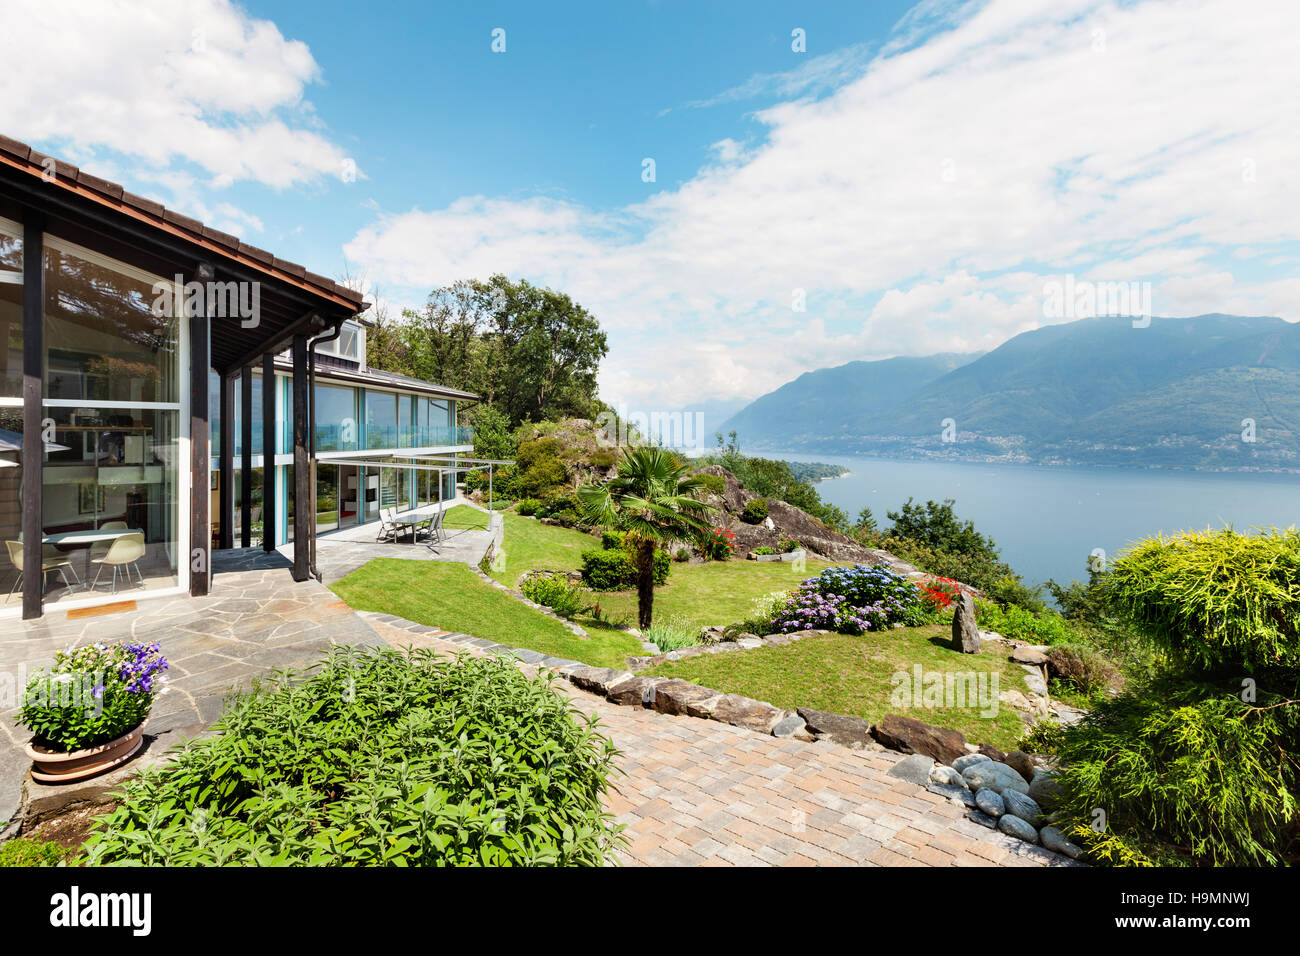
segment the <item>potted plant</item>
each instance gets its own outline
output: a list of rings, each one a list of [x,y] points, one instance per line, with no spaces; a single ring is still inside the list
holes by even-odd
[[[25,750],[33,762],[32,777],[41,782],[64,782],[87,778],[120,766],[137,753],[143,744],[143,727],[156,696],[166,692],[166,677],[161,673],[169,667],[157,644],[124,643],[110,644],[97,643],[57,654],[52,667],[33,676],[26,688],[17,722],[34,734]]]

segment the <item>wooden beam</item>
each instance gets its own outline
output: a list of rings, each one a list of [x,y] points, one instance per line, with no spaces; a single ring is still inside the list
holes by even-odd
[[[292,417],[293,421],[294,504],[293,576],[294,581],[304,581],[310,576],[310,548],[315,512],[311,479],[311,461],[308,448],[309,436],[307,335],[299,334],[293,337]]]
[[[209,594],[211,571],[211,528],[209,471],[210,465],[209,403],[210,329],[206,296],[199,296],[194,315],[189,318],[190,362],[190,441],[191,451],[190,592],[192,596],[203,596]],[[194,278],[201,283],[212,281],[215,272],[211,264],[201,262],[195,267]]]
[[[240,371],[241,411],[241,500],[242,504],[240,546],[245,549],[251,547],[252,451],[252,367],[246,364]]]
[[[262,514],[264,551],[268,553],[275,551],[277,527],[275,512],[275,458],[277,433],[276,426],[276,384],[273,353],[268,352],[262,356],[263,450],[263,507]]]
[[[232,377],[223,374],[220,378],[220,447],[219,470],[220,497],[219,532],[219,548],[227,550],[233,548],[234,504],[234,394]]]
[[[25,209],[23,219],[23,397],[24,401],[22,461],[23,609],[23,619],[38,618],[42,613],[43,464],[44,438],[42,433],[43,399],[44,315],[43,220],[33,212]]]

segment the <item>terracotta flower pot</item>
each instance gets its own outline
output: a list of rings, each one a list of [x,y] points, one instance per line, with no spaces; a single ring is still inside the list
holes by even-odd
[[[24,751],[33,761],[31,775],[35,780],[46,783],[61,783],[83,779],[103,773],[124,764],[140,750],[143,743],[143,722],[131,731],[109,742],[93,747],[70,752],[53,751],[29,742]]]

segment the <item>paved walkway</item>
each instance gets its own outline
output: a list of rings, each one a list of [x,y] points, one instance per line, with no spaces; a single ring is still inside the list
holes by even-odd
[[[1075,866],[1071,860],[969,821],[964,807],[886,773],[903,755],[885,752],[866,754],[828,744],[783,740],[713,721],[667,715],[640,708],[618,706],[559,681],[556,686],[584,712],[598,715],[603,731],[623,753],[615,781],[618,791],[606,801],[630,840],[622,862],[633,865],[684,865]],[[446,653],[485,651],[372,620],[376,632],[392,646],[421,645]]]

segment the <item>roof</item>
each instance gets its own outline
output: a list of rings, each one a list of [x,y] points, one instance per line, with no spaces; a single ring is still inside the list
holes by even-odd
[[[363,294],[327,277],[309,271],[302,265],[279,258],[234,236],[212,228],[195,219],[165,208],[162,204],[127,191],[120,185],[92,175],[67,162],[39,153],[26,144],[0,134],[0,168],[7,167],[27,172],[37,177],[44,177],[49,169],[55,176],[44,180],[70,193],[146,223],[274,279],[324,297],[334,304],[359,313],[367,308]]]
[[[481,398],[475,393],[440,385],[397,373],[373,369],[348,368],[332,365],[325,365],[318,362],[314,367],[314,374],[319,379],[342,381],[364,386],[380,386],[417,392],[439,397],[471,401]],[[292,370],[291,358],[276,356],[276,367]]]

